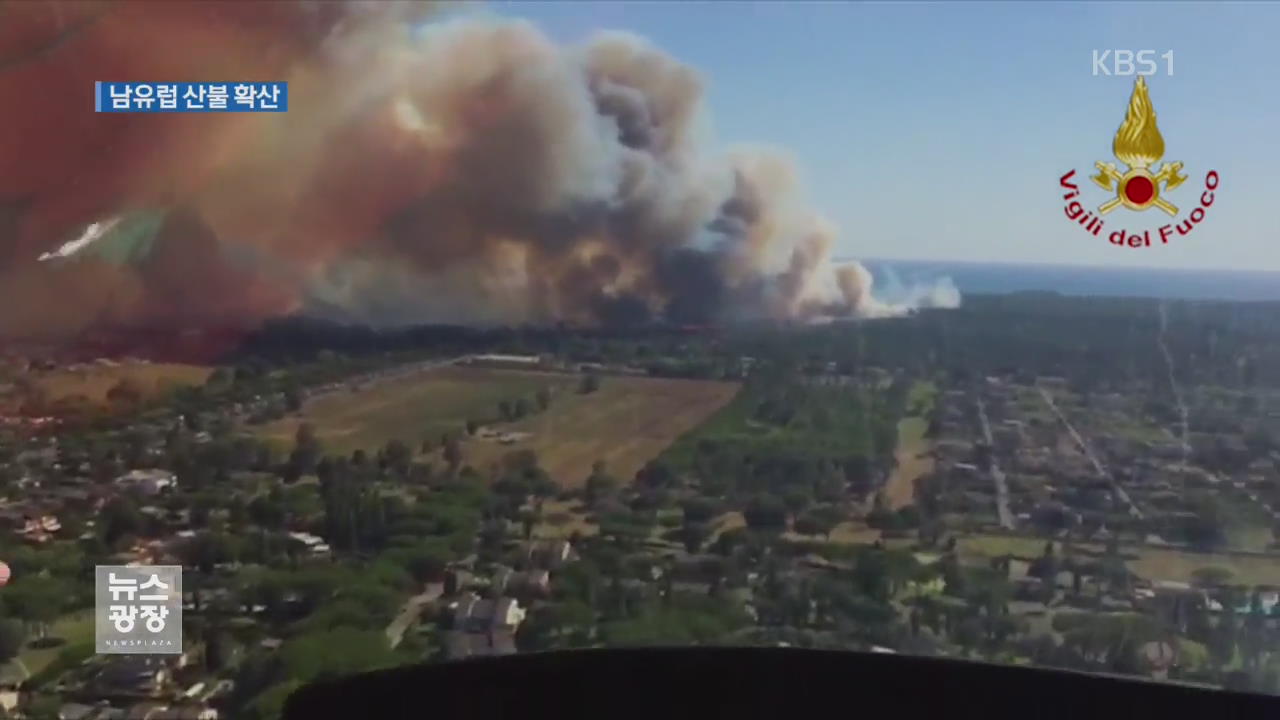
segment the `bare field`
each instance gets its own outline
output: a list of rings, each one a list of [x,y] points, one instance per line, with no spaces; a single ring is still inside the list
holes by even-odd
[[[644,464],[667,448],[676,438],[695,427],[731,400],[739,388],[735,383],[693,380],[611,376],[602,378],[598,391],[585,395],[573,391],[557,394],[548,410],[514,423],[504,423],[494,428],[515,433],[530,433],[529,437],[507,444],[477,438],[468,440],[464,446],[465,462],[477,468],[489,467],[507,453],[529,448],[537,453],[539,463],[559,484],[573,488],[584,483],[597,459],[604,461],[608,473],[623,482],[629,482]],[[566,376],[576,384],[577,377]]]
[[[855,545],[869,545],[881,539],[881,531],[870,528],[860,521],[847,520],[835,526],[829,536],[807,536],[789,530],[781,535],[784,539],[792,541],[806,541],[821,540],[832,544]]]
[[[352,391],[340,391],[308,402],[300,413],[257,428],[255,433],[282,449],[290,447],[299,427],[304,421],[312,424],[325,451],[345,454],[360,448],[371,452],[384,446],[389,440],[400,439],[416,451],[427,437],[437,441],[442,433],[462,433],[467,420],[484,421],[497,416],[499,403],[523,397],[531,402],[538,389],[550,387],[556,400],[569,395],[579,379],[570,375],[522,371],[491,370],[474,368],[445,367],[408,377],[390,380]]]
[[[348,453],[356,449],[373,451],[398,438],[417,451],[423,439],[438,440],[441,433],[461,433],[469,418],[501,433],[529,434],[518,441],[503,443],[494,438],[466,437],[462,445],[463,463],[485,471],[510,452],[528,449],[536,451],[540,464],[560,485],[581,486],[597,460],[604,460],[610,475],[628,482],[639,468],[731,399],[739,387],[733,383],[640,377],[603,377],[596,393],[578,394],[579,375],[557,373],[448,367],[351,391],[341,391],[309,402],[300,413],[255,429],[256,433],[283,450],[291,446],[300,423],[311,422],[326,452]],[[552,389],[551,407],[515,422],[486,422],[498,416],[498,403],[525,397],[532,406],[536,392],[544,387]]]
[[[186,385],[202,385],[214,369],[206,366],[159,363],[126,363],[114,366],[92,365],[76,369],[59,369],[37,375],[33,381],[51,400],[80,395],[96,403],[105,403],[108,391],[126,378],[136,383],[146,398],[161,394],[174,387]]]
[[[897,463],[885,487],[885,492],[890,508],[896,510],[914,503],[915,479],[934,471],[934,461],[929,453],[930,442],[924,437],[928,424],[923,417],[910,417],[899,422],[898,429],[898,445],[895,453]]]

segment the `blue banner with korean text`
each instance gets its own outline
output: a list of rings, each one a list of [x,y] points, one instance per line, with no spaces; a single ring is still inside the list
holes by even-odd
[[[237,112],[286,112],[288,108],[288,82],[201,82],[179,83],[117,82],[97,81],[95,85],[95,112],[134,113]]]

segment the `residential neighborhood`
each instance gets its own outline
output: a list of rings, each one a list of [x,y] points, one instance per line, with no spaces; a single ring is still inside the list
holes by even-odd
[[[314,679],[414,662],[452,662],[530,652],[660,644],[735,644],[919,654],[1125,674],[1170,682],[1280,690],[1273,640],[1280,636],[1280,564],[1275,545],[1280,394],[1218,386],[1097,383],[1083,376],[987,366],[978,374],[922,364],[886,324],[877,363],[860,354],[859,329],[819,328],[780,342],[680,330],[646,339],[541,340],[569,350],[516,353],[491,337],[360,356],[319,352],[306,362],[250,360],[202,370],[200,382],[149,394],[132,378],[112,379],[100,401],[50,415],[33,402],[55,403],[31,389],[95,377],[190,371],[143,363],[11,364],[14,418],[56,417],[51,424],[10,423],[1,446],[0,557],[10,573],[0,592],[0,705],[23,717],[273,718],[291,691]],[[183,568],[181,655],[95,654],[93,567],[179,565]],[[796,362],[792,345],[813,347]]]

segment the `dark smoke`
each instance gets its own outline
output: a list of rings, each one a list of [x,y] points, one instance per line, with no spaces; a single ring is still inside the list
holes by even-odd
[[[898,312],[871,299],[869,276],[859,267],[834,269],[828,257],[836,231],[808,207],[789,160],[775,152],[743,150],[725,158],[710,151],[698,132],[703,82],[694,70],[633,36],[607,32],[573,48],[558,47],[528,23],[490,20],[440,20],[419,29],[430,6],[395,3],[54,2],[6,4],[0,51],[0,104],[9,109],[0,138],[0,334],[67,336],[101,325],[245,323],[299,310],[377,323],[444,322],[703,323],[750,318],[803,319]],[[225,80],[289,80],[291,109],[287,115],[95,115],[84,108],[94,80]],[[131,218],[166,209],[165,222],[127,262],[111,250]]]

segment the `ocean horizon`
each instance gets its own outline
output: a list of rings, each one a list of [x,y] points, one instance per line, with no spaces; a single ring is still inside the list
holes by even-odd
[[[934,261],[877,258],[858,260],[874,275],[874,293],[892,300],[894,296],[907,293],[909,288],[932,285],[949,279],[962,294],[1002,294],[1033,291],[1048,291],[1066,295],[1238,301],[1280,301],[1280,271],[1151,268],[964,261]]]

